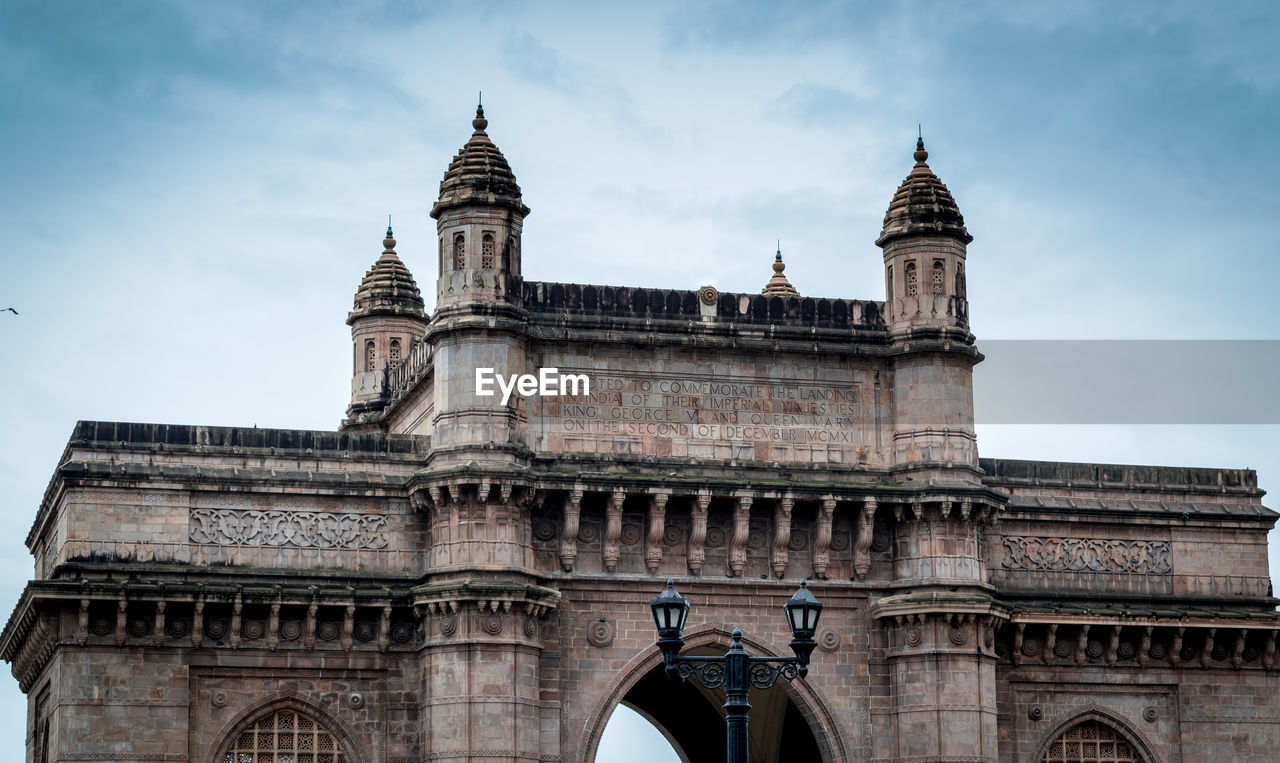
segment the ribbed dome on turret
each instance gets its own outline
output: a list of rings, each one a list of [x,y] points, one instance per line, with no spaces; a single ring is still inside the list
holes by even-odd
[[[485,132],[487,124],[482,107],[478,107],[473,124],[474,134],[452,160],[442,179],[439,198],[431,210],[432,218],[438,218],[443,211],[452,207],[470,204],[508,206],[526,215],[530,210],[522,203],[521,193],[514,174],[502,153]]]
[[[929,153],[924,149],[923,140],[919,138],[914,156],[916,164],[896,192],[885,215],[882,233],[875,243],[882,247],[891,239],[912,234],[930,234],[952,236],[967,244],[973,240],[965,228],[964,221],[957,204],[947,188],[932,171],[926,162]]]
[[[346,321],[349,325],[357,318],[378,314],[401,315],[426,318],[424,301],[410,272],[394,252],[395,242],[390,225],[383,242],[384,251],[363,279],[355,295],[353,310]]]

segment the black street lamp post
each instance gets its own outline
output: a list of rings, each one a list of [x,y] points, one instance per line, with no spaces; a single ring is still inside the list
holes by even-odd
[[[800,588],[783,607],[794,639],[789,643],[796,657],[752,657],[747,654],[742,644],[742,632],[738,629],[733,630],[731,647],[723,657],[689,657],[678,654],[684,644],[682,634],[690,605],[675,589],[673,579],[668,579],[666,589],[650,602],[659,636],[657,643],[663,654],[667,674],[685,680],[692,677],[709,690],[724,687],[727,731],[727,763],[748,763],[748,695],[750,688],[769,689],[781,677],[789,681],[807,676],[809,659],[816,643],[813,638],[822,606],[807,588],[807,581],[802,581]]]

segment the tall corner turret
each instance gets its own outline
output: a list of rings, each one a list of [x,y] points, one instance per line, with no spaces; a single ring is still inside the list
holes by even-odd
[[[927,164],[928,154],[920,137],[913,155],[915,165],[894,194],[885,216],[882,231],[876,242],[883,250],[886,279],[886,321],[893,333],[900,333],[908,329],[956,327],[968,331],[968,307],[965,282],[965,264],[967,245],[974,239],[968,232],[957,204],[949,191]]]
[[[531,210],[523,203],[517,179],[504,156],[485,131],[489,123],[479,105],[472,123],[474,132],[449,165],[441,182],[439,196],[430,213],[437,222],[439,262],[439,275],[437,283],[437,314],[444,318],[456,312],[472,312],[466,308],[487,304],[519,305],[521,301],[521,238],[523,222]]]

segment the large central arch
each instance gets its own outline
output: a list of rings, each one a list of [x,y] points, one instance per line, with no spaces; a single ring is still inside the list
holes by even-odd
[[[691,682],[669,681],[664,672],[662,655],[656,646],[650,646],[626,664],[599,706],[592,712],[585,725],[579,763],[594,761],[605,726],[619,703],[631,707],[657,727],[685,760],[724,760],[725,742],[722,696],[702,689]],[[781,682],[769,691],[751,690],[753,760],[770,760],[772,751],[758,747],[761,742],[777,747],[785,742],[801,754],[795,760],[816,757],[826,763],[846,763],[849,759],[827,702],[805,681]],[[732,640],[729,630],[705,624],[691,629],[685,636],[685,654],[724,654]],[[752,655],[777,656],[765,646],[744,637],[744,644]]]

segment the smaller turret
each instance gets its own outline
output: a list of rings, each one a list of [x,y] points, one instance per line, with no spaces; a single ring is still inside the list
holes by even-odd
[[[390,391],[387,382],[388,373],[409,357],[413,349],[425,336],[428,320],[423,299],[409,270],[394,252],[396,243],[389,220],[382,254],[366,274],[355,295],[353,308],[346,321],[352,330],[353,352],[353,374],[351,402],[347,412],[347,425],[355,424],[382,410]]]
[[[780,241],[773,266],[774,273],[761,292],[764,296],[799,296],[798,292],[783,273],[785,267],[780,250]]]

